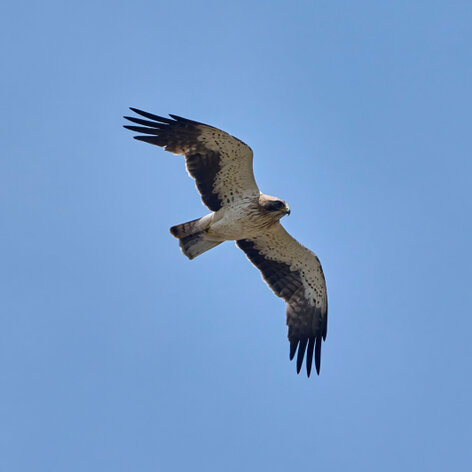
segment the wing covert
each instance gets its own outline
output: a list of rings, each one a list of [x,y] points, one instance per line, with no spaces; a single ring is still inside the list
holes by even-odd
[[[239,198],[260,195],[253,173],[253,153],[249,146],[238,139],[221,130],[211,126],[174,115],[170,115],[170,119],[139,110],[131,107],[131,110],[147,119],[125,116],[126,119],[141,126],[123,126],[126,128],[146,135],[134,137],[139,140],[162,147],[169,152],[185,156],[187,171],[194,178],[204,204],[213,211],[217,211],[223,206]]]

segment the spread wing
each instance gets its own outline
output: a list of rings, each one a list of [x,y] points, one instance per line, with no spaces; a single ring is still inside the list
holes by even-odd
[[[237,199],[259,195],[259,190],[255,181],[252,165],[253,159],[252,150],[245,143],[223,131],[208,125],[170,114],[172,119],[158,116],[137,109],[131,108],[136,113],[143,116],[148,120],[124,116],[128,120],[142,126],[123,126],[138,133],[143,133],[148,136],[134,136],[139,140],[163,147],[168,151],[176,154],[185,155],[187,171],[195,180],[203,202],[210,210],[215,211]]]
[[[284,229],[281,224],[277,222],[267,233],[250,239],[238,240],[237,244],[246,254],[251,261],[261,272],[263,278],[276,295],[284,299],[287,303],[287,312],[288,337],[290,344],[290,361],[294,357],[298,346],[297,365],[297,373],[299,373],[302,365],[305,352],[307,352],[306,365],[308,377],[310,375],[314,353],[317,374],[320,370],[321,350],[321,341],[326,339],[327,329],[327,296],[325,280],[321,265],[316,255],[311,251],[303,246]]]

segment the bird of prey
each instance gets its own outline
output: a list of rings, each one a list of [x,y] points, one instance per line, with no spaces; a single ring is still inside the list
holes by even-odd
[[[325,280],[319,259],[313,252],[303,246],[286,231],[280,223],[280,218],[291,213],[289,206],[281,199],[261,193],[256,183],[253,172],[253,153],[250,147],[240,140],[221,130],[211,126],[174,115],[169,118],[159,116],[133,108],[129,109],[146,119],[125,116],[126,119],[140,126],[128,125],[123,127],[141,134],[135,139],[159,146],[174,154],[185,156],[187,172],[194,178],[203,202],[212,212],[208,215],[170,228],[171,234],[179,239],[182,253],[191,260],[227,240],[234,240],[239,248],[243,250],[249,259],[261,272],[263,278],[276,295],[287,302],[286,318],[290,348],[290,361],[297,354],[297,373],[300,372],[306,351],[306,372],[310,375],[314,356],[316,371],[320,373],[321,344],[327,333],[327,296]]]

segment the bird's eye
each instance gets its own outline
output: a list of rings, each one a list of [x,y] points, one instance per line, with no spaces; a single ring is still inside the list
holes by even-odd
[[[281,201],[274,201],[271,205],[271,210],[276,211],[280,210],[285,208],[285,203]]]

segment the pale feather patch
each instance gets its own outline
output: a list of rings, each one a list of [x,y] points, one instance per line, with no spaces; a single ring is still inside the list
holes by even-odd
[[[220,155],[220,169],[215,177],[213,188],[223,203],[223,206],[230,205],[238,200],[250,197],[254,198],[259,196],[260,192],[256,183],[253,172],[253,153],[249,146],[238,139],[221,130],[203,125],[199,125],[200,135],[196,138],[203,146],[213,151],[217,151]]]
[[[299,271],[301,275],[306,297],[310,305],[325,311],[327,306],[326,286],[324,277],[319,259],[313,252],[302,245],[287,232],[281,224],[276,224],[268,231],[262,235],[252,238],[258,250],[268,259],[273,261],[286,263],[292,271]]]

